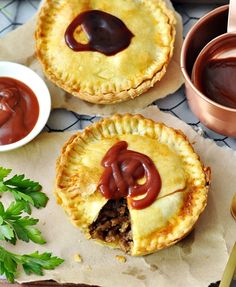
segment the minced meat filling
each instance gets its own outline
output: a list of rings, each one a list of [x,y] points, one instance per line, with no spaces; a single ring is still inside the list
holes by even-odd
[[[109,243],[114,242],[119,244],[121,249],[126,252],[130,252],[130,246],[132,241],[131,226],[129,212],[127,205],[126,199],[122,199],[118,200],[109,200],[106,204],[101,210],[97,219],[90,227],[90,234],[93,239],[99,239]]]

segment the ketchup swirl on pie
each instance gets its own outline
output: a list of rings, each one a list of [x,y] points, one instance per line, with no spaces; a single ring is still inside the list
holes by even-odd
[[[124,141],[120,141],[112,146],[105,155],[101,163],[105,169],[99,183],[99,188],[104,197],[108,199],[113,199],[117,200],[123,197],[129,197],[131,205],[134,209],[142,209],[147,207],[153,203],[157,197],[160,191],[162,185],[160,175],[154,163],[148,156],[131,150],[127,150],[128,144]],[[146,180],[144,184],[138,184],[137,181],[145,176]],[[143,198],[136,200],[132,198],[140,195],[144,195]]]
[[[108,13],[102,11],[96,10],[90,10],[82,13],[77,16],[71,23],[68,27],[65,33],[65,40],[68,47],[75,51],[95,51],[100,52],[108,56],[113,55],[123,50],[129,46],[131,40],[134,35],[132,33],[120,19]],[[88,43],[84,44],[77,42],[74,35],[76,30],[81,24],[81,27],[88,37]]]

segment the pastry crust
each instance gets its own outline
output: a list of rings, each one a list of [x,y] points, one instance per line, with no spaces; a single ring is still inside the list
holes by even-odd
[[[79,1],[75,0],[45,0],[38,17],[37,25],[35,34],[36,44],[36,50],[38,58],[42,64],[45,73],[51,81],[68,92],[75,96],[92,103],[105,104],[112,104],[134,98],[143,93],[151,87],[162,78],[166,71],[167,66],[173,54],[175,35],[175,19],[174,12],[166,7],[164,0],[142,0],[138,1],[130,0],[83,0]],[[119,18],[124,22],[134,35],[128,48],[112,56],[107,56],[97,52],[75,52],[68,47],[65,42],[64,37],[65,30],[74,18],[80,13],[90,9],[97,9],[111,14]],[[83,33],[78,33],[78,41],[83,41],[84,37]]]
[[[151,158],[160,173],[162,184],[161,190],[155,201],[149,206],[140,210],[133,209],[127,200],[130,216],[132,236],[133,241],[131,245],[130,252],[133,256],[148,254],[176,243],[190,232],[206,205],[210,178],[210,168],[204,168],[198,156],[185,136],[180,132],[164,125],[144,118],[140,115],[115,115],[110,118],[106,118],[88,127],[81,133],[74,135],[65,145],[57,162],[57,170],[56,183],[54,192],[58,201],[70,217],[73,223],[81,229],[90,239],[89,227],[98,217],[101,210],[108,201],[102,196],[98,189],[99,180],[104,170],[100,162],[107,151],[114,143],[123,140],[128,143],[128,149],[141,152]],[[108,243],[100,240],[101,243],[112,247],[119,248],[116,242]]]

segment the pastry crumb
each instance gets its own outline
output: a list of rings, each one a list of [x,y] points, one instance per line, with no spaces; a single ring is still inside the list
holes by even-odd
[[[116,258],[119,262],[124,263],[125,263],[127,259],[126,258],[125,256],[116,255]]]
[[[89,265],[87,265],[86,268],[87,271],[92,271],[92,267]]]
[[[80,254],[75,254],[74,257],[74,261],[77,262],[82,262],[83,260]]]

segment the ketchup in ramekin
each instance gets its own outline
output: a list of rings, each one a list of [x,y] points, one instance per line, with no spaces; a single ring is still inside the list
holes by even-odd
[[[7,77],[0,77],[0,145],[5,145],[13,143],[18,141],[27,136],[32,130],[36,124],[39,116],[39,104],[36,96],[32,90],[27,85],[20,81],[13,78]]]

